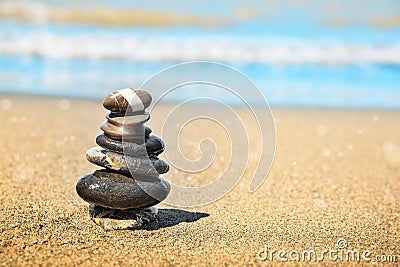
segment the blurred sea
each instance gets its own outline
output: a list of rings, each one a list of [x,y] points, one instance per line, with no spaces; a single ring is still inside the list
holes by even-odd
[[[217,1],[169,1],[165,0],[151,1],[108,0],[70,1],[65,0],[31,1],[0,1],[0,92],[24,93],[79,97],[100,99],[113,90],[130,86],[137,87],[152,75],[173,64],[195,60],[206,60],[222,62],[239,69],[258,85],[271,105],[280,106],[348,107],[355,108],[400,108],[400,4],[398,0],[373,1],[369,0],[341,1],[292,0],[276,1],[237,1],[231,0]],[[169,97],[169,101],[177,100]]]

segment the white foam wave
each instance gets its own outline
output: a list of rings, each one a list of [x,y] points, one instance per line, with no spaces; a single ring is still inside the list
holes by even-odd
[[[144,62],[175,61],[205,60],[220,61],[235,63],[299,64],[391,64],[400,65],[400,43],[381,45],[332,43],[301,40],[280,40],[264,38],[225,37],[211,36],[194,37],[184,36],[143,36],[132,34],[67,34],[48,32],[27,32],[14,34],[0,31],[0,55],[8,55],[57,59],[85,59],[89,60],[110,59],[117,59]]]

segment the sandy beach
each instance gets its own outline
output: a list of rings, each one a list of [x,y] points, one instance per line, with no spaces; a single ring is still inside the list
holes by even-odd
[[[400,258],[400,112],[385,110],[361,110],[272,108],[276,126],[276,155],[270,174],[261,187],[252,195],[247,190],[257,163],[257,157],[250,156],[250,162],[242,180],[228,195],[210,205],[193,208],[180,208],[159,204],[159,221],[140,230],[130,231],[105,231],[89,220],[88,205],[75,193],[75,185],[79,178],[97,168],[86,160],[85,151],[95,145],[95,138],[100,132],[99,126],[104,119],[105,112],[100,102],[72,99],[10,95],[0,95],[1,144],[0,183],[0,266],[40,265],[45,266],[61,265],[102,266],[120,265],[125,266],[199,266],[270,265],[270,251],[315,250],[319,258],[322,251],[332,249],[340,251],[354,250],[371,252],[368,257],[372,263],[396,254],[398,264]],[[229,148],[224,142],[226,135],[210,133],[217,143],[221,143],[216,162],[204,172],[191,177],[191,182],[213,180],[225,166]],[[166,179],[177,184],[188,185],[188,174],[177,170],[172,165],[170,172],[165,175]],[[158,136],[162,125],[160,112],[166,112],[166,107],[152,112],[149,124]],[[183,140],[182,149],[190,159],[200,155],[193,142]],[[339,256],[332,260],[325,254],[324,264],[355,264]],[[195,139],[205,132],[200,124],[186,130]],[[301,257],[293,263],[307,266],[309,261],[302,261]],[[272,263],[279,263],[278,253],[272,255]],[[261,145],[255,141],[250,144],[251,151]],[[257,133],[249,131],[250,140],[256,140]],[[259,260],[265,256],[266,247],[269,254],[265,261]],[[361,258],[360,263],[368,263]]]

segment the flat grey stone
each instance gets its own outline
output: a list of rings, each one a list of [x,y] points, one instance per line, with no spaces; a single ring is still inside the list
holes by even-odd
[[[157,204],[166,198],[170,190],[170,186],[168,182],[160,177],[148,179],[147,181],[136,180],[136,179],[126,175],[103,169],[104,170],[98,170],[91,174],[85,176],[79,180],[76,186],[76,190],[79,196],[86,202],[108,208],[115,209],[133,209],[150,207]]]
[[[156,207],[152,207],[141,209],[132,209],[124,210],[112,209],[106,208],[92,204],[89,204],[89,211],[91,219],[98,225],[107,230],[129,230],[136,229],[141,227],[145,224],[149,223],[157,219],[158,210]]]
[[[166,162],[161,159],[152,156],[148,157],[136,157],[115,152],[109,151],[101,147],[93,147],[86,152],[87,160],[99,166],[118,171],[127,174],[134,173],[132,174],[147,176],[158,176],[158,174],[162,174],[168,172],[169,166]]]

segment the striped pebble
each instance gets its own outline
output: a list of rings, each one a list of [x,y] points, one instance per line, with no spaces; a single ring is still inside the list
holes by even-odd
[[[152,101],[152,96],[147,92],[142,90],[136,89],[126,88],[110,94],[103,100],[103,104],[104,108],[113,112],[123,113],[127,112],[138,112],[143,111],[150,105]]]
[[[117,140],[123,140],[121,139],[130,140],[138,140],[138,141],[142,140],[141,144],[142,143],[144,143],[145,138],[148,137],[152,130],[150,127],[144,125],[143,123],[129,126],[117,126],[113,124],[108,121],[104,121],[100,128],[106,135],[112,139]]]
[[[149,120],[151,115],[147,112],[133,113],[117,113],[108,111],[106,114],[107,121],[115,125],[120,126],[134,125],[143,123]]]

